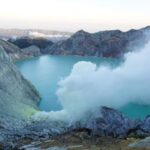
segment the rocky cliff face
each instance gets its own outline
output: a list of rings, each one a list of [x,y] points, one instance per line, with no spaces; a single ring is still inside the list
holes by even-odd
[[[0,38],[0,44],[4,49],[7,54],[14,60],[15,60],[19,59],[23,57],[21,51],[21,49],[17,46],[7,41],[1,40]]]
[[[38,44],[32,45],[31,43],[29,44],[30,43],[25,43],[26,46],[23,46],[26,48],[22,48],[18,47],[17,43],[16,45],[11,42],[0,39],[0,44],[4,49],[6,53],[10,56],[13,61],[14,61],[30,57],[35,56],[43,55],[41,54],[44,53],[40,51],[43,49],[39,48],[42,47],[43,44],[43,48],[44,50],[44,44],[43,41],[41,45],[40,41],[38,46]],[[36,41],[37,43],[39,42],[37,41]],[[19,43],[20,44],[23,42]],[[39,46],[40,45],[42,46]]]
[[[42,54],[45,53],[47,53],[46,48],[49,46],[53,45],[53,41],[52,43],[50,40],[43,38],[34,38],[26,37],[22,37],[15,40],[11,39],[8,41],[16,45],[21,49],[22,49],[32,46],[37,46],[40,50]]]
[[[0,47],[0,107],[0,115],[2,115],[6,116],[6,119],[8,116],[12,116],[18,118],[27,118],[31,112],[37,109],[37,106],[36,106],[40,99],[39,93],[36,90],[20,73],[11,61],[11,60],[5,52],[3,47],[1,45]]]
[[[105,31],[100,32],[92,34],[89,33],[82,30],[79,31],[73,35],[73,36],[66,40],[58,42],[50,47],[49,48],[49,53],[52,54],[61,54],[68,55],[66,54],[73,55],[89,56],[93,56],[112,57],[118,57],[122,56],[126,52],[134,50],[135,47],[138,46],[142,46],[147,42],[145,34],[145,31],[150,31],[150,27],[148,27],[138,30],[131,30],[127,32],[123,32],[119,30]]]

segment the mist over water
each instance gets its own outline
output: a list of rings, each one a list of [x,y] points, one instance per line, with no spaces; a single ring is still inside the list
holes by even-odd
[[[82,60],[92,62],[98,65],[98,66],[103,65],[111,65],[111,67],[114,67],[120,64],[120,63],[121,62],[116,59],[97,58],[93,57],[89,57],[69,56],[55,56],[48,55],[44,56],[36,57],[29,59],[22,60],[18,62],[17,61],[17,66],[22,73],[28,80],[32,82],[40,93],[42,98],[42,99],[38,106],[41,110],[49,112],[50,111],[57,111],[62,109],[62,107],[60,101],[58,101],[58,96],[57,98],[56,92],[58,88],[58,81],[60,81],[60,79],[65,77],[69,75],[72,68],[74,64]]]
[[[106,106],[118,109],[130,103],[142,105],[150,105],[150,64],[150,41],[142,49],[129,53],[125,57],[125,62],[117,68],[111,68],[107,66],[103,66],[97,67],[95,63],[87,62],[82,61],[75,64],[72,69],[70,75],[63,79],[58,83],[59,87],[57,91],[57,95],[59,100],[63,107],[63,110],[54,112],[42,112],[35,114],[34,119],[43,119],[48,118],[53,120],[57,119],[64,120],[78,120],[84,118],[88,112],[93,112],[97,110],[101,106]]]

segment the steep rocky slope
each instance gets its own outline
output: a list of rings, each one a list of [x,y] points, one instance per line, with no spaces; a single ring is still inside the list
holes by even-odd
[[[3,47],[1,45],[0,48],[0,107],[0,114],[5,116],[12,116],[17,118],[20,117],[25,117],[25,118],[30,114],[32,110],[37,109],[37,108],[36,104],[39,102],[40,98],[39,94],[33,86],[24,78],[13,64],[11,61],[11,60],[5,52]]]
[[[37,40],[36,42],[37,42],[37,46],[32,40],[33,44],[32,46],[32,43],[28,43],[25,39],[26,42],[25,43],[23,42],[23,45],[26,45],[24,46],[18,47],[16,43],[16,45],[11,42],[0,39],[0,44],[4,49],[6,53],[10,56],[13,61],[14,61],[30,57],[34,56],[38,56],[44,54],[44,52],[41,52],[44,48],[45,44],[45,42],[43,42],[40,40],[41,41]],[[21,44],[22,42],[20,43],[18,44]],[[39,44],[38,42],[39,41]],[[42,48],[43,46],[43,49]]]
[[[91,34],[82,30],[79,31],[66,40],[58,42],[55,44],[49,47],[49,53],[52,54],[74,55],[91,56],[114,57],[118,57],[122,56],[125,52],[132,51],[137,46],[143,46],[147,41],[145,34],[145,31],[150,31],[150,27],[146,27],[139,30],[131,30],[127,32],[123,32],[119,30],[104,31]]]
[[[0,40],[0,44],[4,49],[7,54],[14,60],[19,59],[21,56],[22,58],[21,49],[19,47],[7,41],[5,41],[1,39]]]

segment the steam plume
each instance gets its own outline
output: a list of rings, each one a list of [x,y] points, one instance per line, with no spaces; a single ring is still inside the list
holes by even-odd
[[[102,106],[106,106],[115,108],[119,108],[131,102],[142,104],[150,105],[150,46],[150,41],[142,50],[130,53],[125,56],[126,60],[122,65],[114,69],[104,66],[98,67],[94,64],[90,62],[79,62],[73,66],[73,68],[69,76],[59,82],[59,88],[57,92],[58,99],[60,100],[64,110],[57,112],[51,112],[47,113],[46,117],[52,119],[52,118],[56,119],[69,119],[71,118],[75,120],[81,119],[86,116],[84,114],[90,111],[95,111],[97,107]],[[36,114],[36,118],[39,118],[39,114]]]

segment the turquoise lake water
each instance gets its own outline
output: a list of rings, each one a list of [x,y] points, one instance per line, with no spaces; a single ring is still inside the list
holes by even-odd
[[[89,61],[97,64],[97,66],[111,64],[111,67],[116,67],[114,66],[120,65],[119,64],[118,60],[112,59],[99,58],[89,57],[69,56],[57,56],[45,55],[47,56],[42,56],[34,58],[28,59],[23,60],[16,63],[17,66],[22,73],[28,80],[32,82],[40,93],[42,97],[42,101],[40,102],[39,107],[40,109],[45,111],[49,111],[54,110],[52,111],[60,110],[63,108],[62,107],[58,100],[57,101],[56,91],[58,87],[58,85],[57,85],[61,78],[63,78],[70,74],[72,68],[74,64],[80,61]],[[130,117],[131,118],[143,118],[147,115],[150,114],[150,106],[141,105],[135,104],[129,104],[119,109],[121,111],[126,115]]]

